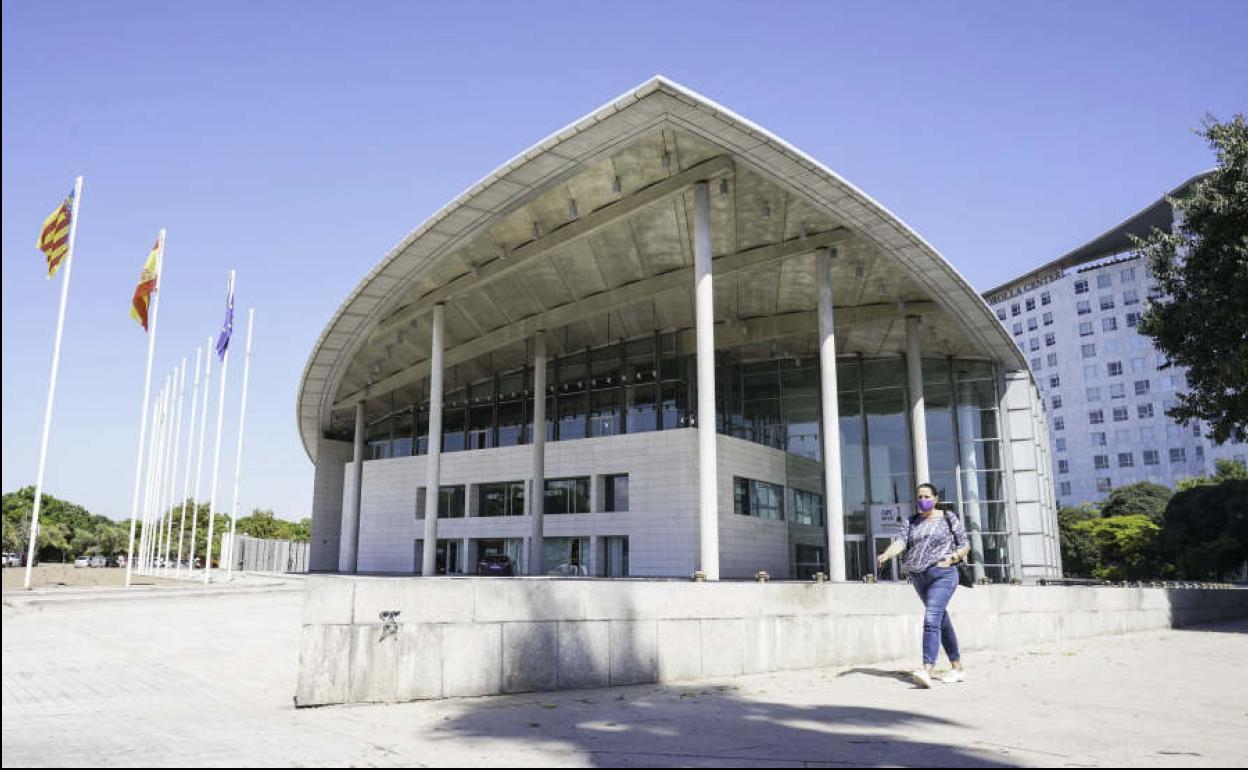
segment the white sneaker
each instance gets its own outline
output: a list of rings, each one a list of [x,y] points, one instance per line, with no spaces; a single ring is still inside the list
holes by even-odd
[[[929,674],[924,669],[917,669],[910,672],[911,677],[920,688],[929,689],[932,687],[932,680]]]
[[[941,682],[948,683],[961,683],[965,681],[965,674],[964,670],[952,669],[938,677]]]

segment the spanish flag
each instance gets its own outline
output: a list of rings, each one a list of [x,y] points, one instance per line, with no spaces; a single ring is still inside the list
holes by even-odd
[[[71,190],[68,196],[53,213],[46,218],[37,242],[37,247],[45,253],[48,267],[47,278],[53,278],[68,251],[68,243],[72,217],[74,192]]]
[[[161,241],[158,237],[143,267],[133,296],[130,314],[142,327],[144,331],[148,331],[148,314],[151,296],[156,289],[158,278],[158,262],[161,249]]]

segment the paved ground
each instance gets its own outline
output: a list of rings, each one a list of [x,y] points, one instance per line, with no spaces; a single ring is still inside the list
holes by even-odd
[[[125,586],[125,567],[97,568],[75,568],[72,563],[68,564],[50,563],[37,563],[32,571],[32,588],[36,590],[89,587]],[[3,590],[21,589],[24,585],[26,571],[24,567],[8,567],[3,569],[2,580]],[[132,577],[132,585],[150,585],[173,584],[174,580],[134,573]]]
[[[1084,641],[1015,651],[968,655],[969,682],[916,690],[899,673],[908,663],[762,675],[676,686],[645,686],[377,706],[351,706],[296,710],[292,707],[301,604],[297,583],[275,591],[271,580],[253,579],[209,592],[150,592],[140,599],[88,603],[79,599],[30,601],[6,591],[3,619],[3,766],[200,766],[349,765],[376,766],[909,766],[1245,766],[1248,754],[1248,622]]]

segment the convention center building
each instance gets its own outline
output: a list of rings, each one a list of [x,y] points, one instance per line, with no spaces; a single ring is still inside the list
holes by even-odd
[[[389,575],[489,574],[730,579],[857,579],[869,575],[899,522],[912,514],[915,484],[929,481],[971,534],[973,564],[980,578],[1029,581],[1061,574],[1046,410],[1024,355],[983,299],[945,258],[897,217],[833,171],[754,123],[667,79],[657,76],[522,152],[441,209],[381,258],[346,297],[316,342],[301,378],[296,409],[302,443],[315,466],[311,571]]]

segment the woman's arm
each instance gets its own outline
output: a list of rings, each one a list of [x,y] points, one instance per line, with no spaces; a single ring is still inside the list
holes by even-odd
[[[905,543],[899,540],[894,540],[886,550],[877,557],[877,565],[882,566],[889,560],[901,553],[905,550]]]

